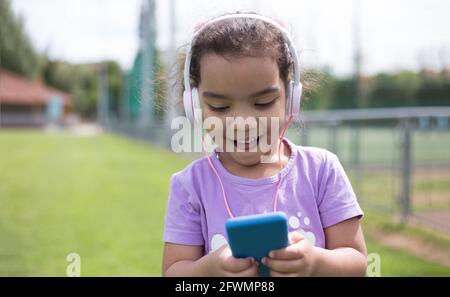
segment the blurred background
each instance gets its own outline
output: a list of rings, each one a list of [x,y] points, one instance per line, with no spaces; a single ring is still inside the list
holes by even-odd
[[[82,276],[160,275],[164,216],[171,174],[183,168],[198,155],[176,154],[170,151],[171,119],[183,113],[174,80],[177,74],[176,58],[180,48],[187,42],[196,23],[227,12],[252,11],[281,18],[290,26],[304,68],[319,78],[319,87],[305,95],[301,120],[289,129],[288,137],[297,144],[323,147],[337,154],[348,174],[366,215],[363,222],[369,253],[380,254],[382,276],[450,276],[450,2],[443,0],[378,1],[358,0],[247,1],[113,0],[0,0],[0,276],[53,275],[64,276],[70,261],[66,258],[71,252],[80,255]]]

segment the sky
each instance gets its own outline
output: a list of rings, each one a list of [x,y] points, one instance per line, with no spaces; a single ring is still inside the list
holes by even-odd
[[[379,72],[407,70],[419,70],[423,65],[438,70],[450,66],[450,1],[444,0],[273,0],[173,0],[176,4],[175,15],[177,33],[175,39],[178,46],[187,42],[196,23],[227,12],[242,11],[254,11],[282,19],[289,25],[294,41],[300,53],[302,65],[310,67],[327,67],[338,75],[350,75],[354,69],[353,56],[357,35],[363,56],[362,65],[362,72],[366,74],[374,74]],[[66,60],[76,63],[85,63],[108,59],[115,59],[126,69],[130,68],[139,45],[137,34],[140,8],[142,0],[12,0],[13,11],[23,17],[26,31],[30,36],[36,49],[47,52],[52,58]],[[156,0],[157,47],[161,50],[166,50],[170,47],[169,12],[169,0]]]

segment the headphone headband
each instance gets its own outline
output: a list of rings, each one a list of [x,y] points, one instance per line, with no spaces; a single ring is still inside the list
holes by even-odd
[[[223,20],[241,18],[246,18],[260,20],[269,24],[273,26],[279,30],[282,34],[289,48],[290,53],[292,57],[294,65],[294,85],[299,85],[301,77],[300,69],[300,65],[296,49],[292,41],[290,33],[277,21],[271,18],[257,14],[239,13],[229,14],[215,18],[209,21],[202,25],[199,29],[195,31],[189,43],[185,61],[184,70],[184,85],[185,91],[191,91],[190,80],[190,69],[192,54],[192,46],[195,41],[196,37],[207,27],[212,24]]]

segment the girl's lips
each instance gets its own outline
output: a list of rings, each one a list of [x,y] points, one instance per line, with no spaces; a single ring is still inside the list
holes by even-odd
[[[249,139],[243,140],[234,140],[234,146],[240,150],[249,151],[257,146],[259,142],[260,136],[256,137],[256,138],[254,137]]]

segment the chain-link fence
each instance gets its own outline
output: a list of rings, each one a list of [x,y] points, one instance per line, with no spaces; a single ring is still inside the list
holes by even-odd
[[[411,221],[425,223],[430,227],[450,233],[450,129],[449,124],[450,108],[431,108],[398,108],[363,110],[350,110],[315,112],[303,112],[302,126],[291,128],[287,135],[295,142],[299,144],[326,148],[338,155],[350,178],[361,203],[369,209],[398,215],[403,221]]]

